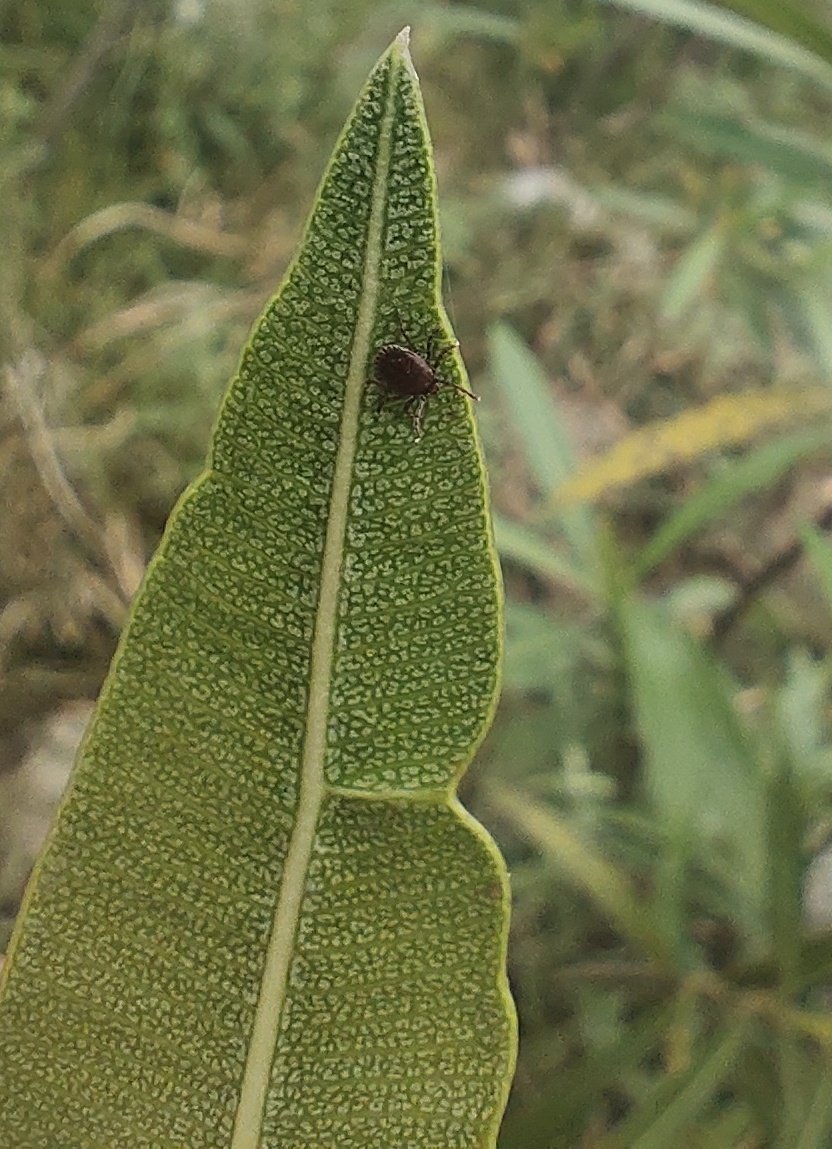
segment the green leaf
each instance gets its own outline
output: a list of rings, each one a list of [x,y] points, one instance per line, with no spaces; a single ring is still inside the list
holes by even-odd
[[[577,568],[559,554],[554,544],[529,526],[497,514],[494,518],[495,537],[499,551],[503,558],[513,561],[545,581],[568,588],[572,591],[588,597],[592,596],[594,589],[583,571]]]
[[[832,308],[829,304],[830,285],[824,279],[802,278],[798,281],[788,284],[779,300],[783,314],[799,346],[814,363],[823,378],[832,377]]]
[[[724,228],[716,223],[695,239],[680,257],[664,288],[661,306],[662,317],[670,321],[678,320],[706,290],[708,282],[713,276],[725,252],[726,237]]]
[[[831,611],[832,609],[832,543],[814,527],[806,526],[801,533],[802,541],[812,565],[820,580],[822,590]]]
[[[567,425],[556,403],[551,384],[537,359],[512,329],[504,324],[495,324],[489,332],[489,370],[500,391],[506,409],[515,428],[532,476],[543,494],[549,494],[575,472],[576,459]],[[590,588],[599,582],[599,558],[597,532],[592,512],[585,508],[567,508],[560,511],[558,517],[571,550],[574,564],[581,568],[581,576]]]
[[[832,751],[827,738],[827,700],[829,685],[829,671],[822,659],[813,657],[806,649],[797,648],[790,651],[786,662],[784,678],[774,698],[776,727],[793,767],[804,785],[827,786],[832,765]]]
[[[804,0],[731,0],[731,8],[767,26],[793,41],[802,44],[832,64],[832,36],[828,23],[821,19],[816,19]]]
[[[524,1108],[508,1116],[500,1136],[500,1149],[550,1149],[554,1145],[579,1145],[587,1114],[595,1111],[601,1106],[601,1099],[654,1050],[661,1048],[669,1025],[671,1010],[664,1002],[627,1021],[616,1040],[599,1048],[591,1046],[583,1050],[580,1058],[557,1066],[552,1075],[552,1089],[529,1101]]]
[[[766,841],[768,857],[766,871],[769,936],[780,983],[784,993],[794,993],[800,977],[803,911],[803,839],[806,820],[798,781],[788,763],[778,759],[774,763],[766,783],[767,796]]]
[[[568,683],[574,672],[574,664],[578,660],[581,643],[587,644],[587,635],[575,626],[569,626],[557,620],[547,611],[528,604],[509,601],[506,612],[506,655],[504,671],[504,687],[518,692],[540,690],[556,692],[562,699],[568,692]]]
[[[617,6],[667,23],[685,30],[711,39],[799,73],[826,87],[832,87],[832,68],[824,59],[787,36],[779,34],[716,5],[699,0],[606,0]]]
[[[729,687],[710,658],[685,632],[670,622],[658,606],[631,600],[622,606],[627,639],[628,662],[637,724],[644,749],[647,791],[670,831],[685,841],[694,838],[710,852],[717,845],[728,864],[739,908],[750,932],[756,933],[760,922],[765,834],[765,801],[762,775],[729,701]]]
[[[688,498],[670,518],[660,527],[639,555],[637,563],[637,578],[642,579],[682,544],[699,531],[720,520],[741,500],[751,494],[766,489],[779,479],[799,460],[828,444],[830,437],[829,427],[802,432],[752,449],[739,460],[728,462],[697,492]]]
[[[375,68],[334,152],[297,259],[254,331],[221,411],[206,470],[180,501],[136,603],[56,829],[27,896],[25,923],[13,942],[0,1009],[0,1144],[22,1149],[127,1149],[388,1148],[492,1145],[506,1093],[513,1055],[513,1023],[504,974],[506,879],[496,848],[455,800],[455,783],[485,732],[496,698],[501,608],[480,457],[468,399],[446,387],[431,400],[424,440],[418,443],[401,408],[376,414],[376,394],[364,385],[374,348],[397,336],[400,319],[418,346],[451,336],[441,307],[432,161],[420,95],[403,33]],[[456,355],[442,366],[448,380],[463,383],[462,363]]]
[[[829,1144],[832,1137],[832,1079],[826,1072],[822,1072],[813,1097],[805,1113],[804,1121],[797,1140],[794,1144],[794,1149],[825,1149]]]
[[[558,871],[566,875],[575,887],[582,890],[625,938],[661,964],[665,963],[668,955],[662,937],[655,927],[651,912],[626,874],[580,837],[567,822],[552,810],[513,795],[502,789],[495,789],[491,796],[498,809],[521,829],[524,835]]]
[[[666,1149],[670,1146],[684,1144],[689,1140],[684,1136],[700,1128],[703,1122],[703,1111],[723,1083],[730,1078],[737,1057],[748,1036],[751,1024],[748,1018],[736,1017],[725,1029],[704,1043],[692,1065],[686,1071],[664,1078],[647,1099],[607,1138],[600,1141],[600,1149]]]
[[[569,478],[575,468],[575,457],[567,428],[557,419],[551,384],[538,360],[513,330],[504,323],[494,324],[489,333],[489,368],[523,447],[531,474],[544,494]]]
[[[701,146],[711,154],[724,156],[733,161],[760,165],[804,189],[815,185],[826,188],[832,178],[832,151],[819,140],[806,133],[757,120],[739,119],[729,115],[712,114],[697,108],[693,110],[678,109],[665,114],[662,120],[674,134]]]

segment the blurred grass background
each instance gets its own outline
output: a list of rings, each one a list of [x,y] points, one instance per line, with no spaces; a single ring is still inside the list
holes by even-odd
[[[505,692],[495,729],[465,781],[464,799],[495,833],[511,865],[515,898],[510,972],[521,1018],[521,1058],[500,1149],[817,1149],[832,1146],[832,657],[832,213],[832,6],[828,0],[541,0],[409,4],[391,0],[17,0],[0,14],[0,949],[138,580],[174,501],[202,462],[212,417],[250,325],[283,273],[338,129],[370,64],[408,21],[437,153],[449,306],[477,390],[508,596]]]

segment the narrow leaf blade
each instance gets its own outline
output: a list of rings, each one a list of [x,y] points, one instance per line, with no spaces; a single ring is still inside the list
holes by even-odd
[[[828,414],[832,406],[828,390],[818,388],[790,391],[783,389],[765,392],[753,391],[719,396],[700,407],[685,411],[677,416],[640,427],[628,434],[604,455],[592,461],[555,491],[555,505],[598,499],[610,492],[676,466],[690,462],[714,450],[751,441],[758,436],[800,421],[805,422]]]
[[[805,526],[801,533],[803,542],[812,565],[820,581],[821,588],[828,605],[832,610],[832,547],[829,540],[815,528],[810,526]]]
[[[661,314],[666,320],[673,321],[679,320],[700,296],[706,292],[708,284],[714,277],[725,252],[726,237],[724,228],[717,222],[695,239],[680,257],[664,288],[661,306]]]
[[[656,532],[638,556],[637,573],[639,578],[643,578],[697,532],[722,519],[740,501],[749,495],[766,489],[788,471],[797,461],[826,446],[829,440],[829,429],[825,426],[819,430],[804,431],[754,448],[739,460],[729,462],[682,504]]]
[[[740,1016],[703,1044],[696,1060],[686,1072],[664,1078],[651,1095],[611,1136],[601,1142],[603,1149],[661,1149],[674,1144],[683,1144],[686,1136],[703,1123],[703,1111],[725,1081],[729,1079],[751,1028],[749,1020]]]
[[[606,0],[617,6],[664,22],[735,48],[799,73],[826,87],[832,87],[832,68],[825,59],[790,38],[716,5],[699,0]]]
[[[551,387],[537,358],[508,325],[500,323],[493,326],[489,333],[489,361],[491,373],[503,396],[506,408],[515,427],[533,476],[542,493],[547,495],[555,488],[569,480],[576,468],[576,459],[568,428],[562,414],[555,405]],[[597,584],[599,577],[598,531],[588,508],[569,508],[561,510],[558,516],[571,551],[573,565],[580,567],[582,577],[591,585]]]
[[[484,733],[496,699],[501,608],[482,471],[468,400],[449,387],[433,398],[421,444],[400,409],[375,414],[376,397],[365,384],[374,349],[397,336],[400,318],[417,344],[450,336],[438,297],[439,269],[432,163],[419,90],[402,37],[374,70],[334,153],[299,255],[254,331],[222,410],[207,468],[178,506],[137,601],[55,833],[28,894],[25,925],[13,943],[0,1012],[0,1144],[222,1149],[476,1146],[493,1144],[513,1057],[513,1023],[504,976],[506,880],[496,849],[454,799],[454,784]],[[462,364],[444,359],[443,376],[462,385]]]
[[[629,673],[632,684],[635,714],[645,753],[645,774],[648,793],[671,832],[710,848],[717,845],[730,861],[739,909],[744,913],[746,925],[752,930],[761,910],[765,830],[764,788],[759,769],[741,727],[727,699],[729,692],[714,663],[692,638],[672,623],[658,606],[631,600],[624,607]]]

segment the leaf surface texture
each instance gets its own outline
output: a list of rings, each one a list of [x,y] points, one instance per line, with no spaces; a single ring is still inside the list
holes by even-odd
[[[511,1066],[513,1027],[504,976],[506,877],[493,844],[454,799],[455,783],[487,728],[497,689],[500,605],[481,460],[468,400],[449,387],[430,399],[421,443],[399,404],[376,414],[377,394],[366,382],[375,349],[405,336],[417,350],[451,337],[441,308],[433,168],[421,100],[405,41],[400,37],[374,70],[334,152],[296,260],[253,332],[220,414],[206,470],[182,498],[139,595],[57,826],[28,895],[25,925],[14,940],[0,1012],[0,1144],[22,1149],[370,1149],[493,1145]],[[446,380],[466,383],[456,355],[442,360]]]

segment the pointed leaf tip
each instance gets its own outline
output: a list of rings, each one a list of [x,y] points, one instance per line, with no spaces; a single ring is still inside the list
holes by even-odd
[[[252,334],[223,407],[207,469],[180,502],[141,591],[55,832],[27,896],[25,923],[13,940],[0,1007],[0,1144],[22,1149],[107,1144],[147,1149],[176,1144],[212,1149],[313,1145],[318,1149],[493,1147],[513,1065],[515,1024],[505,977],[507,879],[494,845],[456,802],[453,786],[490,724],[498,683],[502,605],[488,518],[482,463],[459,355],[442,368],[448,386],[432,398],[422,443],[401,408],[382,410],[366,379],[376,351],[404,328],[415,349],[453,340],[438,296],[441,266],[430,142],[404,31],[374,68],[333,154],[297,259]]]
[[[410,25],[404,27],[393,42],[392,49],[400,53],[403,64],[412,81],[418,86],[418,76],[415,69],[409,47],[410,41]]]

